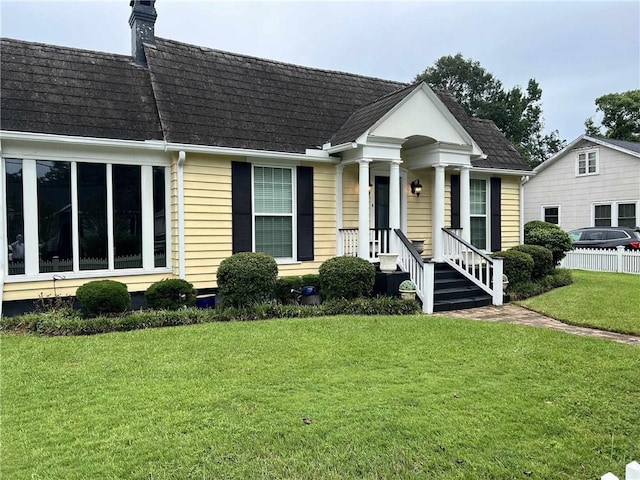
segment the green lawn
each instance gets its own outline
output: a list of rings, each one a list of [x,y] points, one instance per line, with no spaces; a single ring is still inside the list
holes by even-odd
[[[596,328],[630,334],[640,335],[640,275],[594,272],[574,270],[572,274],[574,281],[572,285],[556,289],[536,297],[519,302],[526,307],[570,324]]]
[[[0,477],[8,479],[322,479],[326,478],[403,479],[596,479],[609,470],[621,475],[627,462],[640,459],[640,348],[540,328],[416,315],[404,317],[332,317],[304,320],[218,323],[81,337],[43,337],[1,334],[2,451]]]

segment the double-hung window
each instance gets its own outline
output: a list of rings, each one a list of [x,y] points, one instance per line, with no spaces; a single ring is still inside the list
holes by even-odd
[[[576,176],[596,175],[598,172],[599,167],[598,162],[598,149],[592,149],[594,150],[581,151],[577,153],[576,164]]]
[[[594,205],[594,226],[612,226],[611,219],[611,204],[604,204],[600,205]]]
[[[636,203],[619,203],[618,206],[618,226],[632,228],[634,228],[638,225],[636,213]]]
[[[253,170],[254,202],[254,251],[267,253],[275,258],[294,258],[294,192],[293,169],[286,167],[271,167],[254,165]]]
[[[470,179],[470,237],[472,245],[480,249],[487,249],[487,181],[483,179]]]
[[[545,222],[552,223],[558,225],[559,223],[559,206],[544,206],[543,209],[543,219]]]

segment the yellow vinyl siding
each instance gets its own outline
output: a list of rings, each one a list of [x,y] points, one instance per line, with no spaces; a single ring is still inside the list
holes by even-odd
[[[502,250],[507,249],[520,244],[520,178],[516,176],[502,176],[501,195],[501,224]]]
[[[96,277],[58,280],[56,283],[56,294],[63,296],[75,296],[77,288],[90,281],[108,279],[120,282],[126,284],[129,292],[135,292],[144,291],[153,283],[163,279],[172,277],[171,273],[156,273],[152,274],[119,276],[106,274],[104,277]],[[12,282],[4,284],[3,300],[6,301],[30,299],[36,299],[41,295],[44,297],[54,297],[53,280],[40,280],[42,281],[22,282]]]
[[[357,228],[359,220],[359,165],[353,164],[344,168],[343,173],[342,185],[343,193],[343,228]]]
[[[197,288],[210,288],[216,286],[216,272],[221,261],[232,254],[232,234],[231,230],[232,220],[231,193],[231,157],[196,154],[187,154],[184,170],[184,209],[185,241],[185,278]]]
[[[432,214],[433,176],[433,169],[427,168],[409,172],[405,191],[407,195],[407,237],[410,239],[425,239],[423,256],[430,256],[432,249]],[[417,178],[423,186],[420,198],[411,193],[410,182]]]

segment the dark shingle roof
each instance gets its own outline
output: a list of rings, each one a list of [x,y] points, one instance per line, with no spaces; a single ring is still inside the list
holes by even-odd
[[[493,121],[469,116],[450,93],[437,89],[436,94],[463,127],[471,136],[486,156],[485,159],[472,160],[472,166],[482,168],[491,168],[513,170],[524,170],[528,171],[532,169],[516,149],[498,128]]]
[[[7,39],[1,41],[1,130],[137,140],[164,139],[168,142],[285,152],[304,153],[306,149],[318,147],[329,141],[334,145],[354,140],[414,90],[414,85],[340,72],[311,68],[215,50],[158,38],[154,46],[145,46],[149,69],[134,66],[131,57]],[[488,157],[472,162],[474,166],[505,169],[530,170],[529,166],[492,122],[469,117],[451,94],[441,91],[434,91]]]
[[[0,126],[1,130],[44,133],[78,136],[138,140],[163,139],[148,74],[144,69],[133,66],[130,57],[7,39],[1,39],[0,44],[1,62],[0,88],[1,94],[1,107]]]
[[[415,89],[416,85],[410,85],[405,87],[360,108],[353,113],[335,134],[331,137],[330,142],[334,146],[355,140],[401,101],[409,95]]]
[[[171,142],[302,153],[308,148],[315,148],[324,144],[357,108],[394,91],[404,85],[396,82],[331,71],[315,69],[210,49],[158,38],[154,47],[145,47],[154,90],[167,140]]]
[[[621,140],[602,137],[596,136],[596,138],[602,141],[624,149],[638,153],[640,153],[640,142],[636,142]]]

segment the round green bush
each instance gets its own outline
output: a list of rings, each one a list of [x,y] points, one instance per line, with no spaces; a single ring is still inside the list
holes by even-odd
[[[98,280],[88,282],[77,289],[76,293],[76,297],[82,308],[85,313],[90,316],[95,316],[105,314],[112,314],[121,313],[131,308],[131,299],[126,285],[120,282],[109,280]]]
[[[559,226],[547,222],[537,221],[530,221],[525,224],[524,229],[524,243],[530,245],[537,245],[542,246],[548,249],[552,252],[554,265],[558,265],[567,252],[573,249],[573,243],[567,232],[563,231]]]
[[[342,256],[329,259],[324,262],[319,269],[320,288],[325,299],[353,299],[358,297],[367,296],[372,293],[375,280],[375,267],[369,262],[363,258]]]
[[[183,279],[176,278],[172,279],[166,279],[153,283],[145,292],[145,297],[148,307],[158,310],[176,310],[185,307],[194,306],[196,302],[197,291],[192,284]]]
[[[223,260],[218,268],[217,282],[224,307],[245,307],[270,300],[274,293],[278,269],[275,259],[266,253],[239,252]]]
[[[493,257],[503,257],[503,273],[508,277],[509,285],[509,289],[516,285],[528,282],[530,282],[534,264],[534,260],[529,254],[513,249],[509,249],[509,250],[497,252],[491,255]]]
[[[547,248],[537,245],[520,245],[512,248],[512,250],[520,251],[530,255],[533,259],[534,262],[532,274],[532,280],[538,280],[552,274],[554,269],[553,253]]]

